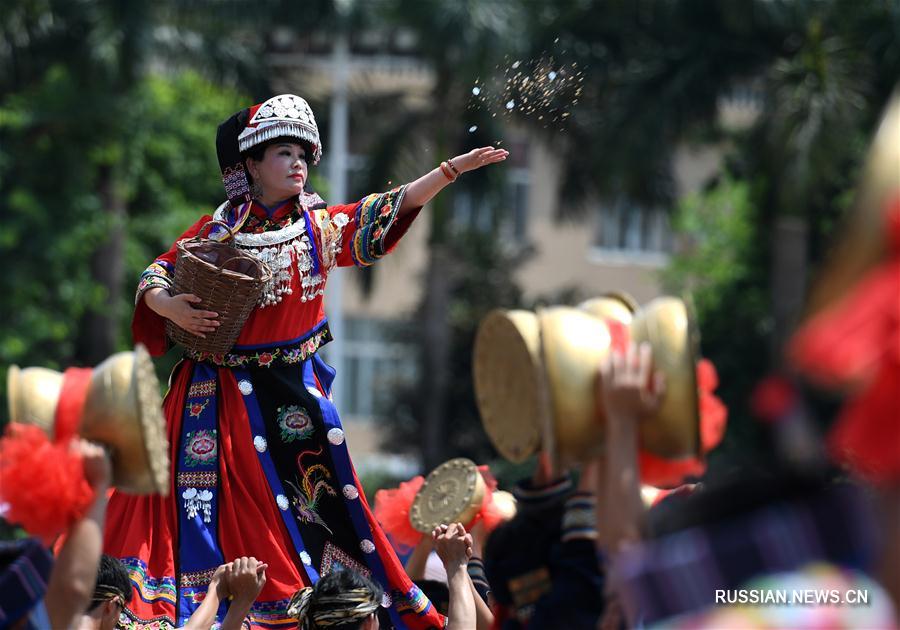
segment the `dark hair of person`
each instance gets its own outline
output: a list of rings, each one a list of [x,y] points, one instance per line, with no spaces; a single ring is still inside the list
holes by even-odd
[[[94,596],[88,609],[89,613],[109,598],[105,596],[111,592],[121,593],[125,600],[125,604],[130,603],[132,596],[131,582],[127,570],[121,561],[111,556],[104,554],[100,558]]]
[[[380,584],[357,572],[349,569],[341,568],[332,571],[318,581],[314,588],[310,609],[310,615],[317,611],[317,600],[324,596],[337,596],[348,591],[356,589],[367,589],[372,595],[373,599],[380,602],[383,596],[383,589]],[[363,620],[354,620],[347,623],[329,626],[336,630],[356,630],[362,626]]]

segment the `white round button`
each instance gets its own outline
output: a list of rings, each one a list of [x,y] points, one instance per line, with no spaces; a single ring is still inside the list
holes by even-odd
[[[346,484],[342,490],[343,494],[346,498],[350,500],[354,500],[358,498],[359,494],[357,488],[352,484]]]
[[[364,553],[369,554],[375,551],[375,545],[371,540],[367,539],[362,539],[360,542],[360,548]]]
[[[300,552],[300,557],[304,565],[311,565],[312,561],[310,556],[308,552],[304,551]]]
[[[250,381],[245,379],[241,379],[238,383],[239,391],[245,396],[250,395],[253,391],[253,387]]]
[[[334,445],[341,445],[344,441],[344,432],[339,428],[333,428],[328,431],[327,436],[330,443]]]
[[[282,494],[278,494],[276,498],[277,504],[281,510],[287,510],[289,507],[289,502],[286,496]]]
[[[253,443],[255,448],[259,453],[264,453],[267,449],[267,440],[263,436],[257,435],[254,439]]]

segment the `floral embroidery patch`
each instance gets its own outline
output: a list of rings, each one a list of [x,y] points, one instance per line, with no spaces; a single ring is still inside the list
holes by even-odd
[[[188,410],[191,417],[199,418],[201,414],[204,410],[210,403],[210,399],[207,398],[203,403],[196,402],[186,405],[186,409]]]
[[[281,437],[283,441],[287,443],[308,438],[313,434],[314,428],[312,421],[307,411],[301,407],[294,405],[283,407],[278,408],[278,424],[281,430]]]
[[[188,466],[196,466],[210,463],[215,460],[217,453],[217,441],[216,430],[201,430],[187,433],[186,437],[187,445],[185,449],[185,464]]]
[[[267,367],[274,361],[275,357],[274,353],[268,352],[256,354],[254,358],[256,359],[259,366],[262,367]]]

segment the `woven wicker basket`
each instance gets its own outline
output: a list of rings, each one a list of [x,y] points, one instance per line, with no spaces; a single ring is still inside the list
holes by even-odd
[[[219,328],[202,338],[186,331],[169,320],[166,321],[166,332],[172,340],[191,351],[219,354],[229,351],[239,336],[242,327],[261,296],[266,283],[271,280],[272,274],[268,266],[252,256],[226,243],[203,238],[199,235],[177,243],[177,258],[175,267],[174,294],[189,293],[196,295],[201,301],[193,307],[218,313]],[[211,221],[204,227],[216,224],[223,226],[233,238],[233,233],[229,226],[219,221]]]

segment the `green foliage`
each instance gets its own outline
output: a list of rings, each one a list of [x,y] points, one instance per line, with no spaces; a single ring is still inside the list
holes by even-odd
[[[125,226],[126,278],[121,312],[130,312],[134,287],[140,271],[204,212],[210,212],[222,197],[211,129],[245,101],[234,91],[220,88],[190,71],[173,76],[150,75],[135,84],[132,94],[133,107],[122,109],[106,128],[98,119],[82,120],[70,114],[79,109],[81,92],[70,69],[59,64],[49,69],[42,81],[0,102],[0,205],[5,209],[0,251],[0,262],[7,271],[0,280],[0,316],[6,324],[0,331],[0,364],[41,365],[57,368],[73,362],[79,322],[89,308],[107,308],[107,293],[92,276],[89,260],[111,225],[108,215],[102,212],[97,183],[105,169],[114,169],[121,194],[131,211]],[[118,337],[121,349],[130,345],[128,319],[122,321]]]
[[[713,362],[719,373],[720,385],[716,393],[729,407],[729,423],[724,444],[713,453],[711,466],[726,468],[737,464],[750,465],[762,447],[759,427],[748,411],[748,404],[753,388],[768,366],[768,336],[771,327],[766,260],[768,255],[765,223],[760,218],[759,205],[760,191],[748,182],[726,174],[709,190],[686,197],[679,204],[672,221],[677,249],[661,278],[665,292],[686,297],[693,306],[701,336],[701,353]]]
[[[746,281],[751,271],[749,253],[755,245],[755,213],[751,201],[749,183],[724,176],[712,190],[690,195],[680,200],[672,220],[673,232],[676,238],[676,251],[663,275],[662,281],[666,291],[678,294],[687,293],[692,296],[695,308],[701,319],[720,310],[723,306],[723,292],[727,287]]]

